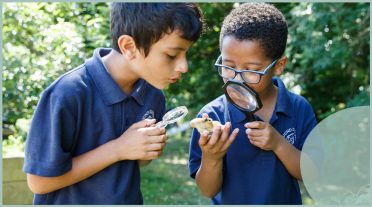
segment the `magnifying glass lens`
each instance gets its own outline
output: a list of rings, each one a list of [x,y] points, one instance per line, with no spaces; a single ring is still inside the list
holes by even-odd
[[[226,88],[227,95],[229,96],[234,103],[235,104],[244,109],[248,111],[253,111],[257,109],[258,105],[258,103],[255,96],[248,90],[240,85],[236,84],[229,84]]]
[[[181,106],[167,112],[163,117],[163,121],[165,121],[169,124],[175,123],[176,122],[182,118],[187,115],[188,111],[186,107],[185,106]]]
[[[161,127],[165,127],[169,124],[172,124],[183,118],[183,117],[187,115],[188,111],[188,109],[184,106],[179,106],[181,107],[177,107],[169,111],[162,117],[162,121],[158,122],[156,125],[156,126]]]

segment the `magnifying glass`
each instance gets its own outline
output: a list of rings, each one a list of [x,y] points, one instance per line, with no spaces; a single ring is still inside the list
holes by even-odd
[[[159,122],[155,125],[158,127],[165,127],[170,124],[172,124],[178,121],[187,115],[188,111],[188,109],[184,106],[179,106],[169,111],[162,117],[162,121]]]
[[[244,83],[232,80],[227,80],[229,81],[225,83],[224,87],[225,95],[228,101],[235,106],[240,110],[244,112],[246,116],[248,121],[254,121],[255,119],[253,115],[255,112],[262,108],[262,104],[260,99],[258,95],[254,90]]]

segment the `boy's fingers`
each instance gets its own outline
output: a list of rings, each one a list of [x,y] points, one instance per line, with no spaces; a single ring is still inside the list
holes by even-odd
[[[208,118],[209,117],[207,113],[203,113],[202,116],[202,118]]]
[[[222,149],[225,150],[227,150],[235,139],[236,139],[237,136],[239,131],[239,128],[235,128],[225,143]]]
[[[256,137],[252,137],[248,136],[248,139],[251,141],[257,141],[260,140]]]
[[[213,132],[210,139],[209,138],[208,145],[212,147],[218,142],[218,141],[220,137],[221,133],[221,128],[220,126],[216,126],[215,128],[214,126]]]
[[[265,123],[260,121],[252,121],[254,122],[249,122],[244,125],[246,128],[263,128],[263,127]]]
[[[144,129],[146,131],[146,135],[150,136],[154,136],[161,135],[166,133],[166,131],[164,127],[158,128],[160,127],[148,127]]]
[[[204,132],[200,135],[199,144],[201,146],[207,145],[205,144],[209,141],[208,140],[209,133],[208,132]]]
[[[253,129],[249,128],[248,127],[245,131],[248,136],[251,137],[256,137],[261,136],[262,130]]]
[[[155,123],[156,121],[156,119],[145,119],[143,120],[142,120],[138,122],[133,124],[132,127],[137,128],[143,128],[148,127]]]
[[[225,126],[223,128],[218,144],[221,146],[219,147],[222,147],[227,139],[228,139],[231,126],[231,123],[230,122],[226,122]]]
[[[164,134],[157,136],[153,136],[149,137],[148,142],[149,143],[160,143],[165,142],[168,138],[166,134]]]
[[[165,146],[166,145],[165,142],[161,142],[163,143],[154,143],[147,146],[146,149],[148,151],[155,151],[162,150]]]
[[[259,142],[258,141],[249,139],[250,143],[255,146],[258,146],[259,144]]]
[[[162,153],[162,150],[157,150],[159,151],[152,151],[146,152],[146,156],[147,160],[149,160],[156,159],[160,157]]]

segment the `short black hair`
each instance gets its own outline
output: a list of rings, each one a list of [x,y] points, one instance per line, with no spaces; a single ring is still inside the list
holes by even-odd
[[[111,3],[111,21],[110,26],[111,30],[112,46],[116,51],[120,52],[117,41],[121,35],[129,35],[134,38],[137,47],[144,50],[145,56],[147,56],[152,45],[162,38],[164,34],[169,34],[176,30],[182,32],[181,38],[194,42],[198,39],[203,31],[204,20],[200,9],[197,4],[193,3]]]
[[[223,38],[227,36],[232,36],[240,41],[247,40],[259,41],[266,53],[267,57],[273,60],[281,57],[284,53],[286,46],[288,32],[288,28],[286,20],[284,16],[277,8],[270,4],[264,3],[245,3],[234,9],[224,19],[220,35],[220,48],[222,45]]]

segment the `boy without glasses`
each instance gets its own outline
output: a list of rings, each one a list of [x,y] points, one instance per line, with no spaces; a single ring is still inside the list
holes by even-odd
[[[44,91],[34,114],[26,145],[24,170],[27,174],[29,187],[35,193],[34,204],[143,204],[140,186],[140,175],[139,166],[148,164],[150,160],[158,158],[162,154],[167,138],[165,129],[154,126],[155,121],[160,120],[165,111],[165,99],[161,90],[180,79],[182,74],[188,71],[186,52],[199,37],[203,27],[201,12],[194,3],[112,3],[111,8],[111,33],[113,49],[99,48],[94,51],[93,57],[77,68],[61,76]],[[143,119],[150,116],[154,119]]]
[[[202,108],[197,116],[208,117],[225,124],[220,127],[215,127],[210,138],[206,132],[193,131],[190,146],[189,168],[191,177],[195,178],[198,187],[202,194],[211,198],[213,204],[301,204],[301,197],[298,182],[301,178],[300,165],[300,151],[308,134],[316,124],[316,119],[311,106],[304,98],[288,91],[281,80],[272,76],[282,74],[288,58],[284,56],[288,32],[287,24],[283,14],[272,5],[263,3],[246,3],[232,10],[223,23],[220,35],[220,46],[221,54],[216,63],[216,67],[225,84],[229,79],[244,82],[257,92],[264,107],[254,114],[257,121],[247,122],[245,114],[227,101],[224,94]],[[231,134],[230,129],[234,129]]]

